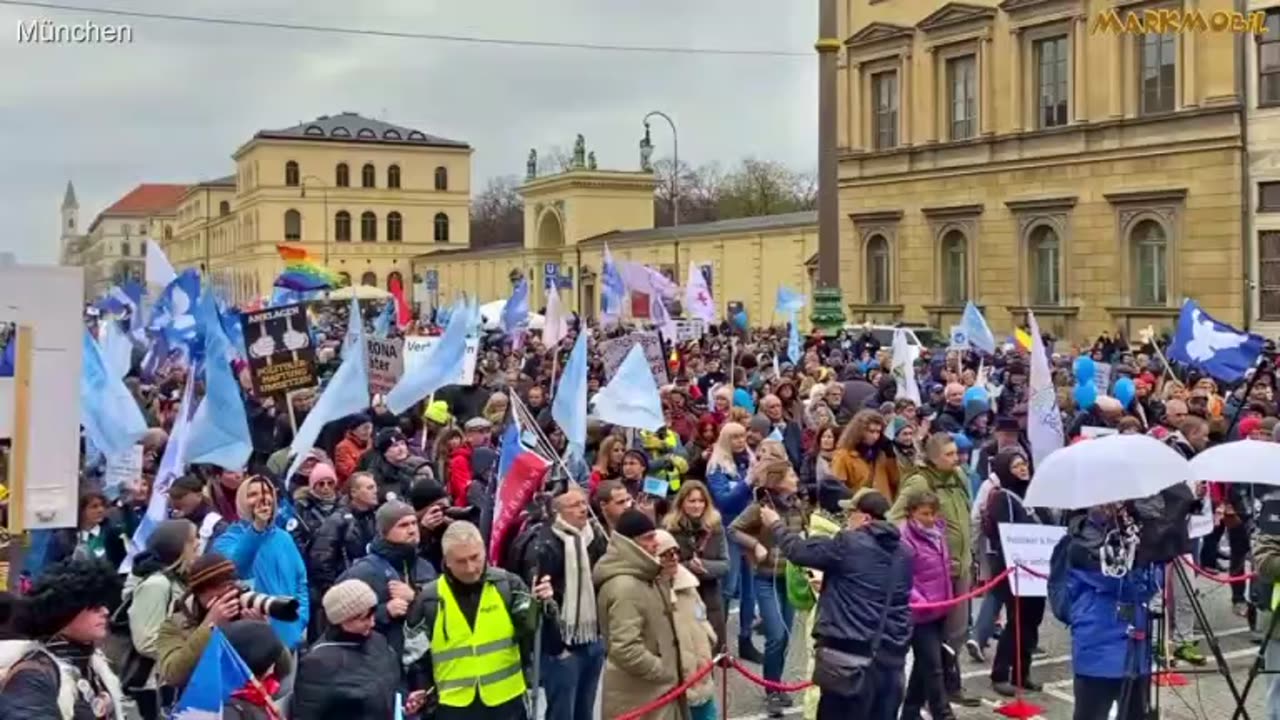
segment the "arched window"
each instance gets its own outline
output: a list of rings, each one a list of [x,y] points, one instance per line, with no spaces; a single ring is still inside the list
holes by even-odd
[[[435,242],[449,242],[449,217],[442,212],[435,215],[433,224],[434,228],[434,238]]]
[[[230,205],[229,201],[223,201],[219,202],[219,216],[225,216],[230,214]]]
[[[877,234],[870,237],[865,247],[866,265],[866,290],[867,302],[871,304],[888,304],[891,296],[890,277],[890,255],[888,242],[884,236]]]
[[[940,253],[941,275],[941,295],[944,304],[957,305],[964,303],[968,298],[967,238],[960,230],[951,230],[946,233],[941,242]]]
[[[1061,246],[1058,234],[1053,228],[1047,225],[1039,225],[1033,229],[1028,239],[1030,264],[1031,302],[1035,305],[1058,305],[1061,301]]]
[[[393,211],[388,214],[387,219],[387,240],[390,242],[401,242],[403,238],[402,217],[400,213]]]
[[[335,240],[339,242],[349,242],[351,239],[351,216],[346,210],[336,212],[334,221],[335,231]]]
[[[367,188],[374,188],[376,185],[376,170],[372,164],[365,164],[362,169],[362,187]]]
[[[335,187],[349,187],[349,166],[345,163],[339,163],[335,169]]]
[[[1134,273],[1135,306],[1162,306],[1167,304],[1168,296],[1168,243],[1164,228],[1155,220],[1143,220],[1132,228],[1129,239],[1132,247],[1132,262]]]
[[[448,173],[447,168],[440,166],[434,170],[434,186],[436,191],[444,191],[448,190]]]
[[[341,286],[349,286],[351,283],[351,277],[349,273],[344,271],[338,273]]]
[[[388,167],[387,172],[387,188],[401,188],[401,172],[399,166],[393,164]]]
[[[296,210],[290,209],[284,213],[284,235],[286,240],[300,240],[302,235],[302,221],[300,213]]]
[[[363,273],[361,283],[364,286],[377,286],[377,281],[376,274],[371,271]]]
[[[362,242],[376,242],[377,238],[377,222],[376,215],[370,211],[365,211],[361,217],[361,236]]]
[[[300,173],[298,163],[294,161],[288,161],[285,165],[285,185],[290,186],[298,186],[300,183]]]

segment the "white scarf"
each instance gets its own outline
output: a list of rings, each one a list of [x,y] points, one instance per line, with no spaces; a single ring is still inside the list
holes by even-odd
[[[592,580],[590,561],[587,549],[596,537],[590,522],[581,531],[568,524],[561,518],[557,517],[552,526],[552,531],[564,543],[564,596],[561,604],[559,622],[563,642],[568,645],[583,645],[599,638],[596,597]]]

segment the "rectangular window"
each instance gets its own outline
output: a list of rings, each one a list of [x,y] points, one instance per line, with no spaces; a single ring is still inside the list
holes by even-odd
[[[976,58],[972,55],[946,60],[946,71],[948,94],[950,134],[950,140],[961,140],[973,137],[976,132]]]
[[[1263,182],[1258,184],[1258,212],[1280,212],[1280,182]]]
[[[1145,115],[1157,113],[1172,112],[1175,108],[1175,95],[1177,38],[1173,33],[1145,34],[1140,36],[1138,44],[1140,75],[1140,113]]]
[[[874,110],[872,128],[875,149],[888,149],[896,147],[898,143],[898,79],[896,70],[873,74],[871,78],[871,88],[874,101]]]
[[[1259,285],[1261,318],[1265,320],[1280,320],[1280,231],[1264,231],[1259,233]]]
[[[1258,68],[1259,78],[1258,101],[1260,106],[1276,105],[1280,104],[1280,9],[1269,9],[1266,14],[1265,33],[1258,38]]]
[[[1033,46],[1036,72],[1036,86],[1038,103],[1037,128],[1047,128],[1067,125],[1068,109],[1068,83],[1069,71],[1068,40],[1066,35],[1036,41]]]

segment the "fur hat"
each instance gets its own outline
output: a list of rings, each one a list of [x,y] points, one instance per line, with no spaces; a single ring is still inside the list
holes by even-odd
[[[58,633],[83,611],[96,608],[112,608],[119,601],[121,585],[114,567],[100,559],[74,557],[48,566],[37,578],[22,604],[21,627],[29,637],[40,639],[46,639]]]

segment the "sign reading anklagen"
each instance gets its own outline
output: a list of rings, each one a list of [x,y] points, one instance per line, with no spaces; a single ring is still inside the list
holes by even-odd
[[[440,342],[441,338],[437,336],[405,336],[404,341],[403,364],[405,372],[413,372],[419,365],[427,360],[436,344]],[[463,364],[458,370],[458,377],[452,381],[448,384],[471,385],[475,378],[478,358],[479,338],[467,338]]]
[[[291,391],[313,387],[317,384],[315,368],[315,352],[311,342],[307,315],[304,304],[293,304],[241,315],[242,326],[255,393],[260,397],[280,397]]]
[[[399,338],[391,339],[366,338],[366,357],[370,394],[386,394],[393,388],[403,374],[404,366],[403,340]]]

